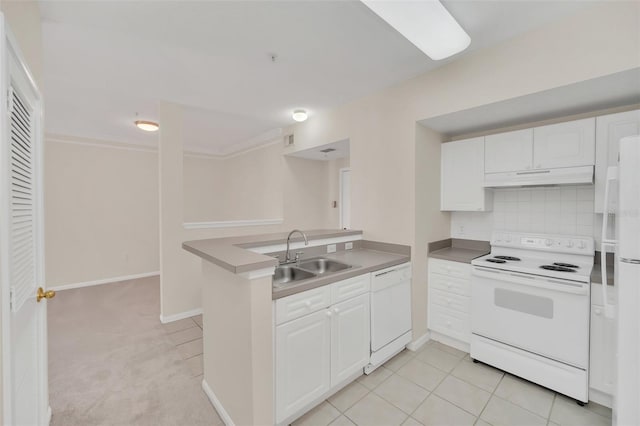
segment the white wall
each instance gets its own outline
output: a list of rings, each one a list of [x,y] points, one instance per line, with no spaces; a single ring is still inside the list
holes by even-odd
[[[113,145],[91,145],[84,141],[73,140],[62,142],[48,137],[45,141],[45,234],[46,284],[51,287],[153,272],[159,270],[158,245],[158,159],[157,152],[117,147]]]

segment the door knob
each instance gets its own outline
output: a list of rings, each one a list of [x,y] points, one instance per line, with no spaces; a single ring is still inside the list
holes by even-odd
[[[45,292],[43,288],[39,287],[37,291],[37,302],[39,302],[43,299],[50,299],[55,297],[56,293],[55,291],[51,290]]]

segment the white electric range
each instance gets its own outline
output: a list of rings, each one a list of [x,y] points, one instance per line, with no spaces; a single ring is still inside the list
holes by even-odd
[[[592,237],[583,237],[505,232],[495,232],[491,241],[491,253],[472,260],[471,357],[576,399],[580,404],[588,402],[589,338],[590,304],[590,277],[594,261],[594,242]]]

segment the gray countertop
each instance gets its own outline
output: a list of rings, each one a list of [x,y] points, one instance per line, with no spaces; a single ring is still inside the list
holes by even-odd
[[[471,260],[489,253],[490,251],[490,246],[488,242],[484,241],[457,239],[453,238],[429,243],[429,251],[428,256],[434,258],[465,263],[471,263]]]
[[[209,239],[187,241],[182,244],[183,249],[236,274],[277,266],[278,261],[272,257],[250,251],[249,248],[266,246],[286,243],[288,232]],[[361,235],[363,231],[347,230],[304,230],[309,240]],[[304,240],[298,233],[290,240],[294,242]]]
[[[341,251],[335,253],[322,255],[322,257],[335,260],[352,265],[352,268],[338,272],[299,281],[294,284],[287,284],[273,288],[273,299],[277,299],[339,281],[370,272],[405,263],[411,260],[410,255],[376,250],[364,248],[351,250]]]

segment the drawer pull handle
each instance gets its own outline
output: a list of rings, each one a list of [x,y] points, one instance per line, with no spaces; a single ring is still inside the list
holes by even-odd
[[[307,308],[310,308],[312,304],[311,301],[306,301],[305,304]]]
[[[339,308],[334,308],[334,311],[337,315],[340,311]]]
[[[327,316],[330,317],[332,316],[332,313],[329,309],[326,313]]]
[[[602,312],[600,308],[596,308],[594,311],[596,315],[601,315]]]

